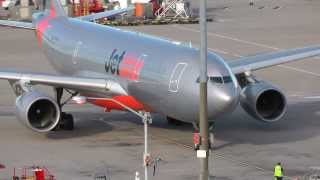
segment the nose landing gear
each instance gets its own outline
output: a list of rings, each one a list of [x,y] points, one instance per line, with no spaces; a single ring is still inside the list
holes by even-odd
[[[193,139],[194,149],[195,151],[199,150],[201,143],[202,140],[199,131],[200,133],[199,128],[200,130],[199,126],[199,122],[196,122],[196,121],[192,123],[194,128]],[[214,135],[215,123],[216,122],[212,121],[210,122],[209,123],[209,140],[208,138],[209,144],[209,149],[213,149],[214,141]]]
[[[209,132],[213,132],[215,128],[215,122],[214,121],[210,121],[209,124]],[[192,124],[194,128],[195,132],[199,132],[199,122],[194,121]]]

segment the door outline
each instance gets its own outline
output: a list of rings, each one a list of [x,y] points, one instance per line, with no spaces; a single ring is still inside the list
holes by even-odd
[[[77,59],[78,58],[79,50],[83,43],[81,42],[83,41],[78,41],[76,44],[76,45],[73,52],[72,58],[72,62],[75,66],[78,62]]]
[[[179,90],[179,86],[180,80],[188,64],[186,63],[177,63],[172,72],[170,77],[168,91],[171,92],[178,92]]]

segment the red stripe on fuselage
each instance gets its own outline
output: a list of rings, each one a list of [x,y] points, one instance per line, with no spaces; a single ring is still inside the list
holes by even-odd
[[[120,65],[119,69],[120,69],[119,73],[120,77],[126,78],[132,80],[138,80],[139,78],[139,76],[144,64],[144,61],[140,59],[135,57],[135,56],[130,54],[126,54],[123,60]]]
[[[151,112],[151,110],[140,102],[135,99],[134,97],[130,96],[114,96],[113,99],[123,104],[136,111],[142,111],[142,110]],[[95,105],[105,108],[106,111],[117,110],[123,111],[127,110],[120,105],[112,101],[107,99],[100,98],[98,99],[88,99],[88,103],[89,102]]]
[[[50,12],[49,16],[45,17],[41,20],[40,20],[36,26],[36,31],[37,35],[38,43],[40,47],[42,46],[43,36],[44,32],[50,27],[49,22],[52,19],[56,17],[56,13],[53,2],[54,1],[50,1],[53,3],[51,3]]]

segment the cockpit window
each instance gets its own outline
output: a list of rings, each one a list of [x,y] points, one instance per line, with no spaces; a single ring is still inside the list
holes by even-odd
[[[232,80],[231,76],[211,76],[207,78],[210,80],[208,81],[219,84],[223,84],[232,82]],[[198,77],[196,82],[199,83],[200,81],[200,77],[199,79]]]
[[[224,83],[228,83],[232,82],[232,80],[231,76],[224,76],[222,77],[224,82]]]
[[[220,84],[223,84],[223,78],[218,76],[211,76],[213,77],[209,77],[209,80],[212,82]]]

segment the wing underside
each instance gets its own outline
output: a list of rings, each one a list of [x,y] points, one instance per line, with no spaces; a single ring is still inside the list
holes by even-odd
[[[29,86],[30,85],[44,85],[63,88],[70,89],[77,91],[85,91],[89,90],[93,92],[104,94],[104,93],[122,95],[127,95],[126,91],[122,88],[120,84],[111,80],[109,80],[98,78],[75,77],[73,76],[65,76],[49,74],[31,73],[21,73],[13,71],[0,71],[0,79],[7,80],[11,83],[16,82],[14,83],[19,83],[24,86],[25,85]]]
[[[236,74],[242,73],[244,72],[257,70],[281,64],[299,60],[310,57],[312,57],[320,55],[320,46],[316,46],[318,47],[310,47],[295,49],[287,50],[278,52],[262,54],[251,56],[241,58],[229,61],[228,63],[233,73]]]

